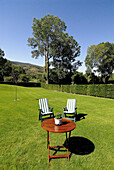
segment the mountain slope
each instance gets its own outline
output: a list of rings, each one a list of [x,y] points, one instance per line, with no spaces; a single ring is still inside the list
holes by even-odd
[[[14,65],[23,67],[23,69],[27,72],[25,73],[32,74],[30,73],[35,74],[40,74],[44,73],[44,67],[35,65],[29,63],[25,63],[13,61],[10,62]]]

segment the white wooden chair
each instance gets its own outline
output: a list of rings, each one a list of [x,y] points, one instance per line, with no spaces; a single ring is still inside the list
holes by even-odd
[[[72,120],[75,122],[76,121],[77,111],[76,103],[76,99],[68,99],[67,102],[67,107],[64,107],[63,110],[63,116],[61,117],[66,118]]]
[[[53,108],[50,108],[48,103],[48,99],[46,98],[42,98],[44,99],[39,99],[39,120],[43,121],[43,118],[41,117],[45,116],[50,115],[50,119],[52,115],[53,118],[54,117]]]

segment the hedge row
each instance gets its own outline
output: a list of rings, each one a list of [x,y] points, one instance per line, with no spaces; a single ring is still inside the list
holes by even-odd
[[[41,87],[47,89],[60,91],[65,92],[77,94],[81,94],[93,96],[108,98],[110,98],[114,99],[114,84],[107,84],[91,85],[63,85],[47,84],[41,83]]]
[[[19,86],[30,87],[41,87],[41,84],[40,83],[28,82],[17,82],[18,87]],[[0,82],[0,84],[4,84],[15,85],[15,83],[13,82]]]

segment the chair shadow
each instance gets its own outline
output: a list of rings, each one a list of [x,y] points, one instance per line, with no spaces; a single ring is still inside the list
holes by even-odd
[[[64,146],[69,149],[70,153],[71,151],[70,158],[72,154],[73,153],[77,155],[87,155],[93,152],[95,148],[95,146],[92,141],[89,140],[89,139],[82,137],[78,136],[74,137],[76,136],[72,137],[71,137],[68,143],[68,139],[65,140]]]
[[[77,113],[76,120],[77,121],[79,121],[86,118],[84,117],[87,116],[87,114],[81,113],[80,113],[78,115]]]
[[[43,122],[45,120],[50,119],[55,117],[45,117],[43,118],[42,118],[41,122]]]

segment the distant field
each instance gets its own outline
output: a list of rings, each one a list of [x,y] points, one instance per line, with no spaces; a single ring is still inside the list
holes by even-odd
[[[14,101],[15,97],[15,86],[5,85],[0,85],[0,169],[12,169],[32,169],[30,170],[37,169],[49,169],[54,170],[73,169],[89,169],[102,170],[106,169],[109,170],[114,169],[114,156],[113,152],[114,142],[113,134],[114,128],[114,99],[109,99],[87,96],[53,91],[47,90],[41,88],[17,87],[17,97],[21,101]],[[45,130],[41,128],[41,123],[38,119],[38,102],[35,98],[44,98],[44,97],[48,98],[50,106],[54,108],[54,113],[63,111],[63,106],[66,106],[67,98],[73,98],[77,99],[77,107],[78,119],[76,123],[76,129],[72,133],[72,145],[73,149],[70,153],[70,162],[67,161],[67,158],[59,159],[52,159],[48,165],[48,152],[46,144],[47,134]],[[65,141],[65,134],[57,134],[51,133],[51,144],[63,144]],[[82,119],[81,115],[85,115],[85,119]]]

